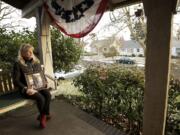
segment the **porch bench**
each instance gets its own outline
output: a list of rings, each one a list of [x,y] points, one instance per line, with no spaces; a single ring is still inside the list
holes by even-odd
[[[0,115],[9,111],[13,110],[17,108],[22,107],[26,105],[32,105],[34,103],[33,100],[25,99],[22,97],[21,96],[18,89],[14,89],[16,88],[14,87],[11,73],[2,71],[0,71]],[[50,91],[53,96],[52,96],[54,99],[54,94],[56,94],[57,90],[57,85],[56,87],[57,82],[56,80],[48,75],[47,74],[47,78],[48,78],[54,81],[55,85],[55,90],[52,90]]]

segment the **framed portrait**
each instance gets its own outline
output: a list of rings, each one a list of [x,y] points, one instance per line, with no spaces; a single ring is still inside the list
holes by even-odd
[[[36,73],[31,73],[25,74],[26,81],[29,88],[33,87],[34,89],[39,90],[44,89],[46,84],[46,80],[44,74],[42,72],[38,72]]]

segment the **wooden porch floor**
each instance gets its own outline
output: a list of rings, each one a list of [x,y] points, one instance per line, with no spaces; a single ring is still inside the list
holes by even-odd
[[[53,102],[52,100],[51,110],[53,118],[47,123],[47,127],[46,128],[42,130],[38,128],[38,122],[36,119],[37,115],[37,111],[35,106],[27,106],[8,113],[0,117],[0,135],[24,135],[22,134],[31,135],[125,135],[115,128],[107,125],[103,122],[88,114],[84,112],[69,104],[62,100],[54,100]]]

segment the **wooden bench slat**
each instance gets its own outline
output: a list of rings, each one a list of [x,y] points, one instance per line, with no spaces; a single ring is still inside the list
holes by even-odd
[[[2,76],[2,72],[0,72],[0,96],[3,92],[4,94],[3,89]]]
[[[8,73],[7,77],[8,87],[9,85],[9,90],[14,90],[13,85],[13,81],[11,77],[11,73]]]
[[[3,89],[4,92],[9,91],[8,88],[7,79],[7,75],[5,74],[4,73],[2,77],[3,81],[2,80],[3,84],[4,90]]]

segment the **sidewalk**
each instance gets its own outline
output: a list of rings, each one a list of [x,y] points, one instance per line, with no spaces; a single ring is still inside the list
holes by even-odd
[[[52,120],[48,121],[47,126],[45,129],[39,129],[38,126],[39,123],[36,119],[37,115],[37,111],[35,106],[27,106],[23,108],[18,109],[5,115],[0,117],[0,135],[53,135],[123,135],[120,131],[113,127],[107,125],[103,122],[88,114],[78,109],[62,100],[56,100],[52,101],[51,109],[52,113],[51,113],[53,117]]]

